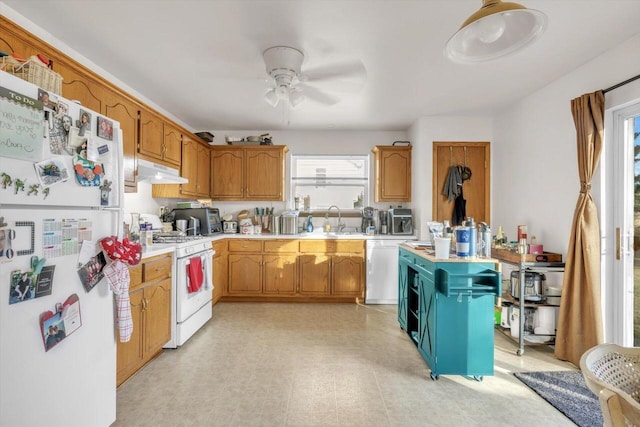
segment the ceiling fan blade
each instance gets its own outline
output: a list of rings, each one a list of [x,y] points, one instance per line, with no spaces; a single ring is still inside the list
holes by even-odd
[[[303,83],[299,83],[296,87],[302,90],[304,97],[311,100],[322,104],[329,105],[333,105],[339,102],[341,100],[336,97],[323,92],[313,87],[307,85]]]
[[[363,63],[358,60],[348,62],[333,64],[306,70],[303,71],[303,80],[307,82],[335,80],[340,80],[361,81],[366,79],[366,70]]]

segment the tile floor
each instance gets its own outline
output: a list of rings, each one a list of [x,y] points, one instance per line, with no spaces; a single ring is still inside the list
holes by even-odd
[[[514,377],[512,371],[573,370],[573,365],[557,360],[548,346],[526,347],[523,357],[515,356],[517,344],[496,331],[495,374],[477,382],[461,376],[441,376],[438,381],[431,381],[427,366],[410,340],[397,323],[395,306],[339,304],[220,303],[214,307],[214,318],[183,346],[177,350],[167,350],[121,386],[117,393],[117,420],[113,426],[476,426],[573,426],[572,422]]]

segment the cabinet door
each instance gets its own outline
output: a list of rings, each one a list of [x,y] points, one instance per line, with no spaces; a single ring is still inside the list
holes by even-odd
[[[300,294],[307,295],[330,295],[331,264],[331,257],[323,254],[299,255],[299,274]]]
[[[425,275],[419,274],[419,317],[418,321],[419,325],[419,331],[418,346],[425,359],[432,370],[435,371],[436,341],[436,301],[437,295],[434,282],[431,277]]]
[[[210,149],[202,144],[197,144],[197,165],[196,188],[196,194],[203,197],[210,197]]]
[[[150,157],[157,160],[163,160],[164,142],[164,130],[163,128],[164,124],[162,118],[151,111],[141,108],[140,112],[139,135],[139,139],[138,152],[143,155]]]
[[[69,69],[64,71],[67,75],[62,82],[62,96],[70,100],[76,100],[80,101],[82,106],[94,111],[99,112],[103,112],[101,94],[102,86],[96,83],[85,75],[79,73],[72,69]],[[91,126],[92,134],[96,134],[96,119],[94,116],[91,121]],[[73,117],[74,123],[80,117]]]
[[[466,203],[466,209],[465,216],[473,217],[476,223],[483,222],[490,223],[490,142],[433,142],[433,184],[432,217],[434,221],[452,220],[454,201],[449,202],[448,197],[442,193],[448,176],[451,165],[466,165],[472,172],[471,178],[463,183],[462,189]]]
[[[364,256],[336,255],[332,257],[332,282],[333,286],[332,295],[358,296],[362,294],[364,288],[363,284],[364,280]]]
[[[133,327],[132,335],[129,341],[125,343],[120,342],[118,333],[117,337],[117,387],[121,384],[139,368],[143,362],[144,357],[143,326],[143,290],[142,289],[130,293],[131,315],[132,315]]]
[[[399,201],[406,202],[411,201],[411,147],[400,147],[390,146],[386,147],[378,146],[374,151],[376,154],[376,177],[375,202]]]
[[[164,125],[164,137],[163,139],[164,143],[163,160],[174,167],[179,167],[181,162],[181,154],[182,150],[181,146],[182,140],[182,135],[179,129],[172,125],[165,122]]]
[[[229,294],[260,294],[262,290],[262,270],[261,265],[262,259],[262,255],[254,254],[229,254]]]
[[[398,293],[398,321],[402,329],[407,330],[407,324],[408,306],[407,308],[409,286],[408,288],[408,281],[409,263],[400,257],[399,262]]]
[[[283,153],[281,149],[263,149],[261,150],[247,150],[245,154],[245,176],[246,188],[245,199],[252,200],[284,200],[283,196],[284,192],[283,165]]]
[[[109,117],[119,122],[122,130],[123,142],[123,164],[124,172],[125,190],[129,192],[136,192],[137,185],[136,172],[136,155],[138,140],[138,106],[132,102],[125,99],[119,96],[114,92],[108,92],[105,97],[104,114]]]
[[[264,294],[292,295],[296,293],[297,285],[297,255],[279,254],[281,255],[263,255],[263,262],[264,284]]]
[[[144,309],[144,326],[145,356],[149,357],[159,351],[171,338],[171,279],[169,278],[148,286],[144,288],[144,298],[146,302]]]
[[[181,193],[187,195],[196,195],[197,191],[198,175],[198,144],[193,140],[187,137],[183,137],[182,146],[181,176],[189,180],[189,182],[181,185],[180,190]]]
[[[211,153],[211,198],[217,200],[240,200],[244,197],[243,185],[243,152],[239,150],[230,149],[228,150],[213,150]]]
[[[227,294],[228,268],[228,241],[225,239],[212,242],[212,247],[215,252],[213,259],[213,283],[214,287],[213,294],[213,299],[212,303],[215,304],[222,296]]]

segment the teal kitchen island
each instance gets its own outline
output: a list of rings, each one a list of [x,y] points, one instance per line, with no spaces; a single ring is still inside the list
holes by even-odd
[[[494,375],[494,320],[495,298],[501,295],[501,271],[499,260],[471,257],[459,258],[454,255],[447,259],[434,258],[433,251],[415,248],[407,244],[401,244],[399,250],[399,280],[398,321],[402,329],[406,331],[431,370],[431,378],[436,381],[441,374],[448,374],[469,376],[481,382],[483,375]]]

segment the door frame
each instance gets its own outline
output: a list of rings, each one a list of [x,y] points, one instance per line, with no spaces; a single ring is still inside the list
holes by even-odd
[[[605,135],[611,135],[611,138],[605,138],[602,167],[599,175],[601,192],[601,262],[602,268],[601,281],[603,285],[601,291],[605,342],[611,342],[625,346],[633,346],[634,334],[633,318],[634,314],[633,288],[634,278],[634,218],[633,211],[634,151],[633,142],[626,139],[625,121],[629,118],[640,114],[640,99],[636,101],[608,109],[605,114]]]

